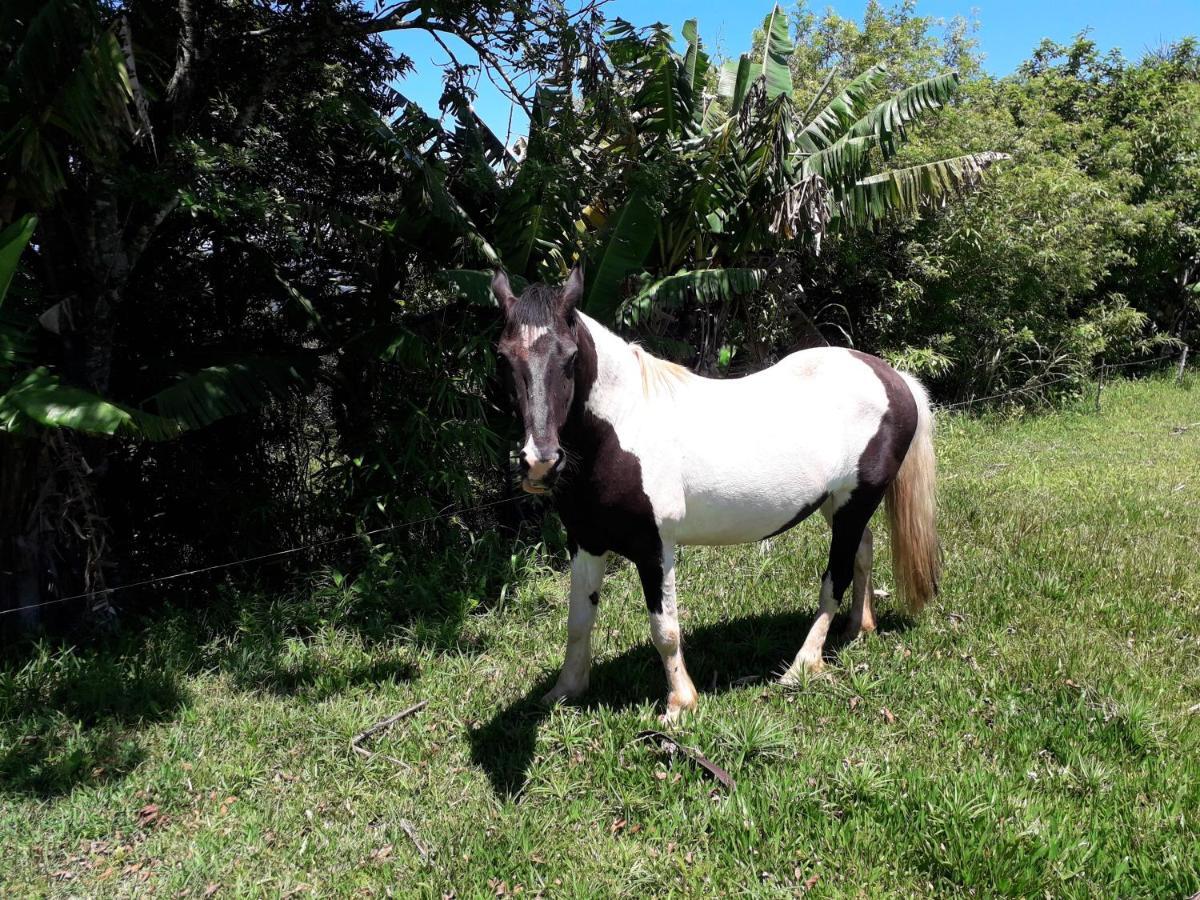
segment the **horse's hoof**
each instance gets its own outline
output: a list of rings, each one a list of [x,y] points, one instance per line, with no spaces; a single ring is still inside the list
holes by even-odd
[[[841,633],[841,640],[846,643],[850,643],[861,637],[872,634],[876,631],[876,627],[874,623],[864,622],[860,624],[848,623]]]
[[[820,675],[824,670],[825,664],[819,656],[815,658],[798,658],[779,679],[779,684],[790,687],[802,686],[810,677]]]
[[[666,712],[659,716],[659,722],[663,725],[677,725],[685,712],[694,712],[698,706],[697,698],[694,693],[684,700],[673,693],[668,696]]]
[[[547,692],[542,698],[542,702],[547,705],[553,705],[560,700],[568,700],[577,698],[583,694],[586,689],[586,685],[569,685],[557,684],[554,688]]]

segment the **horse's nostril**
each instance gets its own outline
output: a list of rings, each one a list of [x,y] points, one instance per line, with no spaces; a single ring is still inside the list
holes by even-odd
[[[526,453],[523,449],[519,454],[518,462],[519,468],[522,473],[528,472],[530,468],[530,463]]]

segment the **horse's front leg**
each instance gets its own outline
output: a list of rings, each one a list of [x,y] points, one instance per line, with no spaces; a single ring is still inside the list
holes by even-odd
[[[560,698],[573,698],[583,693],[588,687],[591,663],[591,635],[599,602],[599,593],[604,576],[606,556],[589,554],[580,547],[572,559],[568,620],[568,639],[564,663],[555,686],[543,699],[547,702],[553,702]]]
[[[673,546],[664,546],[659,560],[645,560],[637,563],[650,616],[651,636],[663,662],[669,689],[664,720],[669,723],[676,721],[684,710],[695,710],[697,703],[697,693],[688,673],[683,659],[681,634],[678,621],[675,580],[675,555]]]

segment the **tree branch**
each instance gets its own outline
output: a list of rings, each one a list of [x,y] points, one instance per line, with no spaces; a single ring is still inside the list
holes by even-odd
[[[179,54],[175,68],[166,88],[166,95],[169,100],[176,102],[191,92],[193,75],[192,70],[196,57],[195,30],[195,14],[190,0],[178,0],[178,9],[182,24],[182,30],[179,46]]]
[[[179,193],[175,192],[172,196],[158,205],[150,214],[129,240],[127,253],[129,260],[130,268],[134,267],[147,246],[157,232],[162,223],[177,207],[181,199]]]
[[[523,94],[510,79],[500,63],[492,53],[470,37],[446,27],[442,23],[430,22],[419,27],[427,31],[449,56],[455,66],[462,68],[463,66],[441,37],[439,31],[452,35],[473,49],[480,58],[481,66],[491,79],[491,73],[495,72],[503,79],[509,90],[508,98],[523,108],[527,115],[532,115],[532,109],[526,102]]]
[[[391,30],[397,30],[415,27],[413,23],[406,23],[402,20],[413,14],[421,12],[421,3],[416,0],[407,0],[407,2],[399,2],[363,24],[359,29],[363,34],[375,34]]]

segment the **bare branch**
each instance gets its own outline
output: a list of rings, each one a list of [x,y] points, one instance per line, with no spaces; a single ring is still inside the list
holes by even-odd
[[[402,819],[397,823],[413,844],[423,862],[428,861],[433,851],[425,841],[421,837],[413,823],[406,819]]]
[[[177,191],[167,200],[163,202],[155,209],[150,214],[146,221],[141,225],[130,239],[127,252],[131,268],[135,265],[162,223],[176,208],[180,201],[180,196]]]

